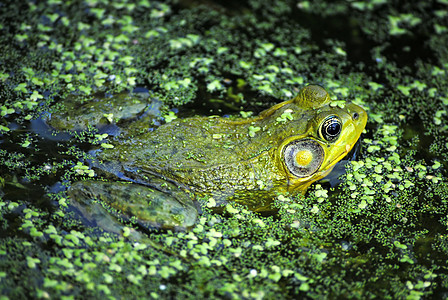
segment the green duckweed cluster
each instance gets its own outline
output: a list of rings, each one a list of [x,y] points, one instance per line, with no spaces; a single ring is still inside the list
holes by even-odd
[[[44,2],[5,1],[0,4],[0,283],[0,299],[51,298],[194,298],[265,299],[280,298],[445,298],[448,292],[448,183],[446,170],[448,162],[448,49],[448,2],[444,0],[402,2],[378,0],[360,1],[277,1],[275,6],[269,1],[252,0],[240,3],[231,0],[226,8],[216,1],[200,7],[188,1],[106,1],[98,0],[70,1],[48,0]],[[236,204],[229,204],[219,214],[207,208],[208,199],[201,199],[203,213],[197,225],[183,232],[142,229],[126,221],[117,234],[100,230],[96,220],[82,220],[67,198],[63,188],[76,179],[97,176],[88,165],[90,147],[110,147],[107,136],[91,128],[67,140],[55,132],[37,135],[38,118],[61,108],[68,97],[75,97],[80,104],[144,87],[149,97],[163,101],[162,113],[166,122],[182,115],[187,108],[176,115],[167,108],[194,103],[202,113],[235,113],[261,109],[290,98],[306,83],[322,84],[332,95],[335,105],[343,105],[342,99],[350,99],[368,109],[369,121],[362,140],[363,150],[356,160],[349,163],[339,185],[332,189],[324,182],[314,185],[305,196],[278,195],[274,205],[279,212],[263,216]],[[251,128],[249,134],[257,135],[257,128]],[[280,122],[289,118],[282,115]]]

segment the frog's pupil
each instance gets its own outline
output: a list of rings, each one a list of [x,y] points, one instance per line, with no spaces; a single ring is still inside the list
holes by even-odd
[[[321,133],[321,137],[328,141],[334,141],[339,135],[341,131],[342,125],[341,127],[341,122],[337,117],[333,116],[323,122],[320,133]]]
[[[327,127],[327,134],[331,136],[335,136],[339,134],[340,132],[340,124],[334,121]]]

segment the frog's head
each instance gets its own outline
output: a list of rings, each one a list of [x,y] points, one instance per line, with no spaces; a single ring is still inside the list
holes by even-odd
[[[367,114],[364,109],[354,103],[346,103],[342,108],[331,101],[327,92],[319,86],[309,85],[301,90],[296,97],[276,108],[282,112],[291,107],[298,111],[301,116],[300,122],[305,124],[300,130],[296,130],[296,134],[283,139],[276,151],[277,162],[287,175],[288,181],[288,190],[292,192],[300,192],[304,193],[310,184],[326,176],[333,168],[355,145],[365,127],[367,119]]]

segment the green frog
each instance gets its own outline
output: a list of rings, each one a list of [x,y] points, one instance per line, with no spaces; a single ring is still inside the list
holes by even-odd
[[[221,206],[232,200],[245,205],[252,210],[261,211],[269,209],[272,200],[280,194],[304,194],[310,185],[330,173],[333,168],[355,145],[366,125],[367,115],[364,109],[354,103],[346,103],[342,108],[330,99],[329,95],[321,86],[309,85],[300,90],[295,98],[275,105],[256,116],[247,118],[230,118],[214,116],[177,119],[151,130],[144,126],[144,118],[127,121],[117,136],[109,142],[114,146],[96,153],[96,160],[90,165],[102,179],[75,182],[69,190],[69,197],[79,202],[98,200],[116,210],[118,215],[131,218],[143,226],[188,227],[194,225],[201,209],[196,200],[199,196],[208,200],[208,206]],[[137,109],[129,104],[136,114],[142,114],[143,107],[138,100]],[[55,115],[52,125],[56,127],[60,119]],[[107,105],[114,102],[110,98]],[[101,115],[108,117],[102,110]]]

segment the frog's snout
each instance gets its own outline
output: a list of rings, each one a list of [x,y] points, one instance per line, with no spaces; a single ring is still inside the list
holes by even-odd
[[[361,131],[365,128],[367,121],[367,112],[361,107],[355,104],[351,103],[350,102],[347,106],[347,110],[350,112],[352,120],[356,128],[360,130]]]

